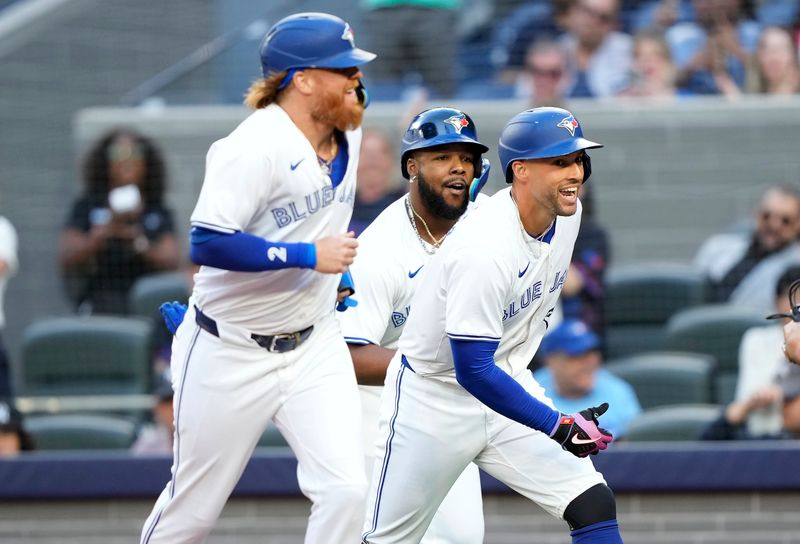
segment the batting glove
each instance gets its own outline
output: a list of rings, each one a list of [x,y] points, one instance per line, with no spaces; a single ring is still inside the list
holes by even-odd
[[[597,407],[589,408],[572,415],[562,414],[549,436],[561,445],[563,449],[579,457],[584,457],[597,454],[601,450],[605,450],[614,438],[608,431],[598,426],[598,418],[608,410],[608,403],[604,403]]]
[[[170,332],[170,333],[174,335],[184,318],[188,308],[186,304],[183,304],[176,301],[164,303],[159,307],[159,311],[163,318],[166,326]]]

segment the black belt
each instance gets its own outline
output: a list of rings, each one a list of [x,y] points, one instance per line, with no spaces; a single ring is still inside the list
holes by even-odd
[[[305,329],[297,332],[272,335],[265,335],[251,334],[250,338],[254,340],[257,344],[268,351],[282,353],[294,350],[302,344],[311,334],[313,330],[313,324]],[[219,332],[216,321],[205,314],[195,306],[196,322],[202,329],[219,338]]]

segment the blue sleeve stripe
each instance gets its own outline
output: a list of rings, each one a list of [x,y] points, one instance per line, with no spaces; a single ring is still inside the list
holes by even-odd
[[[522,385],[496,365],[493,357],[500,342],[450,339],[450,343],[453,356],[456,379],[460,385],[484,404],[496,412],[529,427],[549,434],[558,421],[560,414],[528,393]]]
[[[446,333],[450,339],[463,340],[482,340],[496,342],[500,341],[500,337],[486,336],[472,335],[453,333]]]
[[[367,339],[358,337],[353,337],[345,336],[344,338],[347,344],[362,345],[375,345],[375,343]]]
[[[239,231],[236,229],[232,229],[213,224],[200,221],[192,221],[190,226],[202,228],[225,234],[232,234]]]
[[[193,227],[190,238],[190,257],[195,264],[239,272],[256,272],[289,268],[308,268],[313,269],[316,265],[316,256],[314,243],[292,243],[272,242],[245,232],[223,233],[199,227]]]

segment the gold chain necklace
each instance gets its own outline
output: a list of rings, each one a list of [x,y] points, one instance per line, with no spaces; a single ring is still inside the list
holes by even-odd
[[[405,200],[405,206],[411,224],[425,252],[431,255],[435,253],[449,233],[449,231],[446,233],[438,240],[433,236],[426,222],[416,211],[410,201],[410,197],[407,193]],[[416,223],[415,216],[420,219],[427,233],[433,241],[432,244],[423,240],[420,234]],[[433,247],[433,249],[429,249],[429,245]]]

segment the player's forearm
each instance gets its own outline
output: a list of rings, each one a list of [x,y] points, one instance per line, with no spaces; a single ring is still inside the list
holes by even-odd
[[[316,255],[314,244],[272,242],[251,234],[240,232],[230,234],[217,232],[195,226],[191,233],[190,257],[193,263],[228,270],[242,272],[254,272],[290,268],[314,268],[316,264]]]
[[[391,360],[396,351],[373,344],[360,345],[352,344],[348,344],[353,362],[358,384],[363,385],[383,385],[386,375],[386,371]]]
[[[453,356],[457,380],[467,391],[493,410],[524,425],[548,434],[554,429],[558,422],[560,414],[531,395],[515,380],[496,365],[494,361],[494,353],[497,347],[498,342],[455,340],[451,338],[450,343]]]

